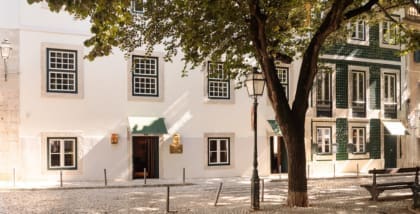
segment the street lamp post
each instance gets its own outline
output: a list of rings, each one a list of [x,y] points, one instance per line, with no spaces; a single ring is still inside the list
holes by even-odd
[[[1,56],[4,62],[4,77],[6,82],[7,80],[7,73],[8,75],[7,66],[7,61],[10,55],[12,50],[11,43],[6,39],[0,44],[1,52]]]
[[[255,210],[259,209],[259,204],[260,180],[258,174],[258,167],[257,136],[257,113],[258,99],[257,101],[258,96],[262,96],[263,94],[265,83],[264,77],[262,73],[257,71],[257,68],[253,68],[253,71],[247,74],[247,77],[245,82],[249,96],[254,98],[253,109],[253,120],[254,141],[253,164],[253,168],[251,180],[251,207]]]

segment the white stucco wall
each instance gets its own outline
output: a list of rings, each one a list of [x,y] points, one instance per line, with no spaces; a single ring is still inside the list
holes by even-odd
[[[19,147],[16,171],[19,180],[32,180],[59,179],[59,170],[47,170],[46,144],[45,140],[47,136],[76,136],[78,140],[78,170],[66,170],[62,172],[65,179],[86,180],[98,180],[103,178],[103,168],[107,169],[109,179],[131,179],[131,140],[127,132],[129,116],[152,116],[165,118],[169,134],[161,136],[159,155],[160,178],[181,178],[182,168],[186,168],[186,177],[247,176],[251,175],[253,135],[251,127],[251,112],[252,100],[248,97],[245,89],[234,90],[234,103],[208,102],[205,97],[206,71],[200,68],[191,71],[188,77],[182,78],[180,72],[183,68],[182,55],[176,57],[172,63],[168,62],[163,63],[163,97],[158,101],[130,100],[128,92],[128,62],[123,53],[116,49],[111,56],[99,58],[92,62],[83,59],[79,72],[84,74],[82,80],[79,84],[81,96],[77,97],[55,96],[46,96],[42,89],[45,79],[42,75],[44,67],[43,55],[46,47],[51,45],[55,47],[77,47],[86,55],[90,49],[83,47],[83,41],[89,37],[89,23],[85,21],[77,21],[65,14],[50,13],[43,4],[28,6],[25,0],[16,1],[18,7],[10,1],[6,3],[12,5],[19,14],[12,22],[19,29],[20,67]],[[208,167],[206,162],[207,144],[204,133],[232,133],[234,137],[231,143],[231,163],[229,167]],[[260,164],[259,169],[261,175],[269,175],[269,144],[267,135],[271,130],[266,121],[273,118],[268,103],[264,97],[260,102],[258,123]],[[172,141],[172,133],[180,133],[184,150],[182,154],[169,154],[169,145]],[[110,144],[110,133],[117,133],[120,140],[118,144]],[[157,47],[153,55],[160,55],[163,47]]]

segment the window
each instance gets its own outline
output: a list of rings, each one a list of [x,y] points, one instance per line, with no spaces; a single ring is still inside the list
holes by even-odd
[[[354,22],[350,24],[351,26],[351,39],[354,40],[365,41],[366,39],[366,29],[365,22],[364,20],[360,20],[355,22]]]
[[[288,92],[288,73],[289,71],[288,67],[284,67],[276,66],[277,74],[281,84],[282,85],[285,92],[286,98],[288,98],[289,97]]]
[[[363,71],[356,70],[352,70],[351,75],[352,73],[352,106],[353,116],[360,117],[365,117],[366,106],[365,89],[365,72]]]
[[[133,13],[143,13],[143,3],[146,1],[142,0],[132,0],[131,3],[131,9]]]
[[[48,162],[48,169],[77,169],[76,159],[77,143],[77,138],[73,137],[60,138],[49,137],[47,140]]]
[[[384,112],[384,116],[388,118],[397,118],[397,107],[396,86],[396,74],[394,73],[384,73],[383,79],[384,83],[383,88],[384,92],[383,92]]]
[[[144,96],[155,97],[159,96],[159,92],[158,87],[159,87],[158,70],[158,57],[149,57],[132,55],[132,60],[133,64],[132,71],[132,96]]]
[[[398,34],[399,32],[398,27],[396,23],[391,21],[384,21],[386,22],[382,22],[382,29],[381,27],[382,33],[381,31],[382,44],[389,45],[397,45],[398,43]]]
[[[321,154],[330,154],[331,152],[331,127],[317,127],[316,140],[317,138],[317,152]]]
[[[230,81],[228,77],[223,69],[223,65],[222,63],[218,63],[208,62],[208,98],[211,99],[230,99]]]
[[[60,93],[73,93],[78,94],[77,78],[78,80],[77,61],[77,51],[73,50],[57,49],[47,48],[47,92]]]
[[[331,79],[331,73],[327,72],[321,72],[317,74],[316,89],[317,89],[316,93],[317,117],[322,116],[331,117],[332,115],[332,95],[331,90],[332,86]]]
[[[416,52],[415,50],[413,54],[414,62],[419,63],[420,61],[420,50],[416,50]]]
[[[365,151],[365,132],[365,128],[363,127],[354,127],[351,129],[352,133],[352,139],[351,143],[353,144],[354,148],[353,152],[356,153],[364,153]]]
[[[228,138],[208,138],[208,165],[229,165],[230,163],[230,139]]]

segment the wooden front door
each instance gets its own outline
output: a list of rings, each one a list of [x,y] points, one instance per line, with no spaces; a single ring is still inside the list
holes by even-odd
[[[384,137],[384,150],[385,168],[393,168],[397,167],[397,142],[398,144],[397,136],[390,135],[390,134],[386,129]]]
[[[281,167],[281,173],[287,173],[287,154],[286,149],[283,138],[279,136],[271,136],[270,139],[270,156],[271,164],[270,162],[271,168],[271,173],[279,173]]]
[[[159,178],[159,137],[155,136],[150,137],[148,136],[136,136],[132,138],[133,146],[133,179],[140,178],[144,178],[144,169],[146,169],[146,178]]]

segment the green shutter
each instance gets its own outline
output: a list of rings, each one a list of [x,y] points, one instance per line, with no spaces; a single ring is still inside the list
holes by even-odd
[[[348,142],[348,122],[346,118],[337,118],[336,121],[336,135],[337,147],[336,160],[348,160],[347,146]]]
[[[381,157],[381,142],[380,138],[381,138],[380,126],[381,128],[380,119],[371,119],[370,122],[370,140],[367,147],[369,150],[371,159],[380,159]]]

